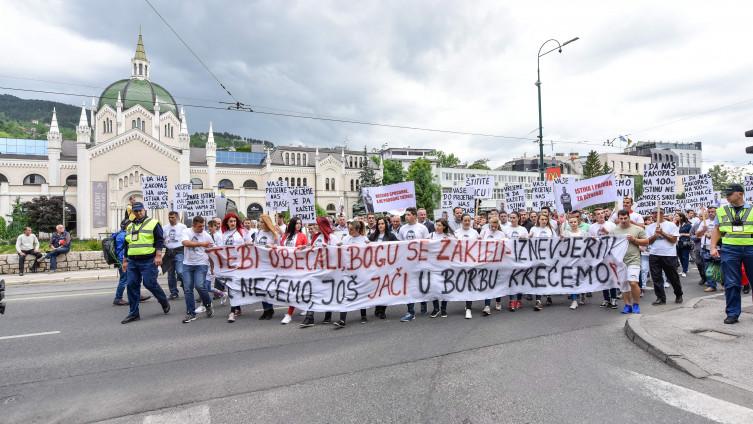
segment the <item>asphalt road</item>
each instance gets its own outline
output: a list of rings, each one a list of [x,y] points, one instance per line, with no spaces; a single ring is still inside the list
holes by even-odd
[[[0,319],[0,423],[60,422],[165,423],[229,423],[262,422],[315,423],[414,422],[439,423],[572,423],[636,422],[641,423],[753,422],[753,394],[713,381],[697,380],[661,363],[628,341],[622,330],[626,318],[617,311],[599,308],[600,294],[595,294],[588,305],[571,312],[565,297],[555,297],[555,305],[537,313],[529,307],[514,313],[505,311],[483,318],[477,309],[472,320],[464,320],[462,304],[451,304],[449,318],[418,317],[413,323],[399,323],[403,307],[390,307],[387,321],[374,320],[370,311],[368,324],[359,324],[357,311],[346,328],[335,332],[331,325],[299,330],[300,316],[287,326],[280,325],[281,309],[272,321],[261,322],[251,306],[235,324],[226,324],[227,306],[218,307],[216,317],[181,325],[184,301],[173,302],[173,312],[164,316],[154,299],[142,305],[141,322],[121,326],[128,308],[111,306],[115,282],[32,285],[9,287],[8,311]],[[683,279],[687,300],[703,295],[695,273]],[[646,314],[674,306],[651,307],[652,293],[648,291],[642,308]]]

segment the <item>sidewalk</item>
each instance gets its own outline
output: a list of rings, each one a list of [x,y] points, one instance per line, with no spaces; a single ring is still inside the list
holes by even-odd
[[[76,271],[64,271],[52,273],[41,272],[37,273],[26,273],[23,277],[17,274],[9,275],[0,275],[0,279],[4,279],[8,286],[19,285],[43,283],[60,283],[76,281],[111,280],[117,281],[118,277],[117,269],[112,268],[103,269]]]
[[[730,325],[723,324],[725,304],[723,293],[699,298],[686,304],[658,314],[630,316],[625,325],[625,333],[634,343],[666,363],[697,378],[707,378],[723,382],[753,392],[753,362],[750,355],[753,350],[753,303],[750,295],[743,295],[743,311],[738,324]]]

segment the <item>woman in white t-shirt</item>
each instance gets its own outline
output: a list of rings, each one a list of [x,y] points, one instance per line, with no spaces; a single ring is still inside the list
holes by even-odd
[[[311,246],[318,248],[333,245],[337,245],[339,241],[339,237],[333,230],[331,223],[327,217],[318,217],[316,220],[317,224],[312,227],[313,232],[311,238]],[[303,322],[298,326],[301,328],[307,328],[314,325],[314,311],[307,311]],[[322,323],[328,325],[331,321],[332,312],[326,312],[325,317]]]
[[[454,239],[456,238],[453,231],[450,227],[447,220],[443,218],[439,218],[434,222],[435,231],[431,233],[429,239],[434,240]],[[433,302],[433,309],[430,315],[431,319],[440,316],[443,318],[447,318],[447,301],[444,300],[440,301],[435,299]]]
[[[536,225],[531,228],[529,232],[529,238],[550,238],[555,237],[556,234],[551,225],[549,217],[545,214],[541,213],[537,217]],[[541,300],[541,295],[536,295],[535,298],[534,310],[539,311],[543,309],[543,304]],[[551,296],[547,295],[546,303],[550,305],[552,304]]]
[[[490,218],[488,228],[486,231],[482,232],[484,240],[495,241],[504,240],[506,236],[502,229],[499,219],[497,216]],[[491,299],[485,299],[482,311],[483,316],[489,316],[491,313]],[[471,319],[472,317],[471,309],[472,303],[471,301],[466,301],[466,319]],[[495,299],[495,310],[500,311],[502,298],[499,297]]]
[[[337,245],[364,245],[369,243],[369,241],[364,234],[365,226],[363,222],[354,220],[348,223],[348,235],[344,237],[341,243]],[[340,312],[340,320],[334,323],[336,329],[340,329],[346,327],[347,312]],[[360,309],[361,323],[364,324],[367,322],[366,313],[366,309]]]
[[[528,238],[529,232],[524,226],[520,225],[520,215],[516,212],[511,212],[508,217],[510,225],[502,228],[505,233],[505,237],[512,240],[520,238]],[[523,294],[519,292],[518,294],[509,296],[508,311],[514,312],[522,307],[522,300]]]
[[[461,221],[461,227],[454,231],[455,237],[459,240],[475,240],[479,238],[479,232],[472,228],[472,220],[469,214],[463,214]]]
[[[214,234],[215,242],[217,245],[230,246],[240,246],[245,244],[245,229],[242,225],[239,217],[235,213],[231,212],[225,215],[221,222],[220,232]],[[214,291],[212,289],[210,280],[208,289],[214,292],[216,298],[220,298],[224,304],[227,294],[216,286]],[[241,314],[241,306],[231,307],[230,314],[236,316]],[[230,315],[227,322],[232,322]],[[227,289],[223,287],[225,291]],[[223,277],[223,275],[218,276]]]
[[[589,236],[581,230],[579,221],[577,217],[572,216],[568,220],[567,225],[560,226],[561,233],[561,237],[566,238],[581,238]],[[571,294],[569,297],[571,301],[570,310],[576,310],[579,304],[584,305],[586,302],[586,298],[585,294]]]

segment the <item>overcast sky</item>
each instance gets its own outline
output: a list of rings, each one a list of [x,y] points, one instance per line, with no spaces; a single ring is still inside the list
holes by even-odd
[[[580,40],[541,59],[544,135],[547,152],[619,151],[599,146],[603,141],[627,134],[634,140],[703,141],[704,168],[723,160],[729,165],[747,164],[745,130],[753,129],[753,56],[749,53],[753,5],[746,2],[639,1],[621,2],[588,1],[519,3],[438,1],[299,1],[224,2],[151,0],[154,5],[238,99],[262,111],[287,111],[364,121],[535,139],[538,123],[536,91],[536,54],[543,41],[554,37],[562,42],[577,36]],[[24,1],[0,0],[0,56],[4,58],[0,81],[5,86],[97,94],[109,83],[130,76],[130,63],[141,24],[147,55],[152,64],[151,79],[167,88],[180,103],[214,105],[231,99],[143,1]],[[211,119],[215,129],[280,143],[331,146],[347,143],[350,148],[409,147],[437,148],[457,154],[463,161],[488,158],[495,167],[515,156],[539,153],[534,141],[426,132],[191,108],[186,108],[190,132],[205,131]],[[27,98],[44,98],[79,104],[79,98],[1,91]]]

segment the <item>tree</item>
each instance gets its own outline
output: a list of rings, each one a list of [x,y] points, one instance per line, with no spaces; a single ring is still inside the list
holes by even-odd
[[[315,205],[316,216],[319,217],[327,216],[328,215],[327,211],[323,208],[317,203]]]
[[[386,159],[384,162],[383,175],[383,184],[387,185],[402,182],[405,180],[405,173],[401,163],[399,161]]]
[[[6,238],[10,239],[14,239],[23,232],[24,227],[26,227],[28,223],[28,217],[24,208],[24,204],[20,203],[20,198],[16,198],[13,208],[11,216],[12,222],[8,226],[6,230]]]
[[[490,170],[490,168],[488,165],[489,159],[480,159],[475,161],[467,168],[469,169],[484,170]]]
[[[613,170],[608,166],[607,161],[605,161],[602,168],[600,176],[601,175],[605,175],[609,174],[613,172]]]
[[[633,177],[634,183],[634,199],[638,199],[642,196],[643,192],[643,176],[641,175],[637,175]]]
[[[440,201],[441,191],[440,186],[434,182],[431,164],[428,160],[421,158],[412,163],[408,170],[406,180],[414,181],[417,207],[426,209],[429,216],[431,216],[436,205]]]
[[[359,178],[360,182],[359,191],[359,198],[353,209],[361,213],[366,210],[363,204],[363,192],[364,188],[369,187],[378,186],[382,184],[382,182],[377,176],[373,168],[372,168],[370,160],[365,160],[361,169]],[[366,146],[364,148],[364,156],[368,158]]]
[[[591,150],[588,155],[585,163],[583,167],[583,178],[586,179],[601,175],[603,168],[599,158],[598,154],[595,150]]]
[[[49,198],[42,196],[31,201],[24,202],[22,205],[28,220],[28,226],[32,227],[34,232],[45,232],[49,233],[54,231],[56,226],[62,223],[63,207],[63,198],[58,196]],[[66,210],[66,218],[70,217],[72,212],[69,206]]]
[[[372,155],[370,158],[376,165],[378,168],[381,164],[381,158],[377,155]]]
[[[742,184],[743,180],[744,171],[739,168],[731,168],[724,165],[716,164],[709,169],[708,173],[711,177],[714,190],[719,191],[724,190],[729,184],[734,183]]]
[[[451,168],[458,167],[461,163],[460,159],[452,153],[448,155],[443,152],[444,151],[439,150],[435,150],[434,153],[437,157],[438,161],[438,166],[445,168]]]

